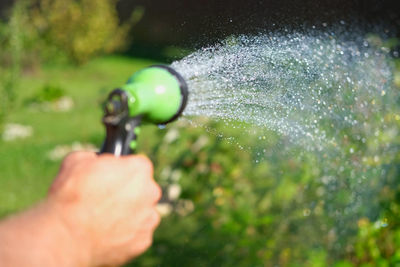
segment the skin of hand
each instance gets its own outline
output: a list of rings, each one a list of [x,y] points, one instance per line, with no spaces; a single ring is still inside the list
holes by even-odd
[[[25,257],[30,266],[113,266],[122,264],[144,252],[152,243],[153,233],[160,221],[160,217],[156,209],[156,205],[161,196],[161,190],[153,178],[153,170],[151,162],[145,156],[125,156],[117,158],[109,154],[98,155],[88,152],[76,152],[71,154],[63,161],[58,175],[50,188],[47,199],[36,207],[13,217],[0,224],[0,243],[4,241],[0,249],[0,263],[3,255],[5,262],[4,266],[24,266],[21,258]],[[29,247],[30,252],[18,253],[18,248]],[[18,239],[19,245],[13,250],[13,239]]]

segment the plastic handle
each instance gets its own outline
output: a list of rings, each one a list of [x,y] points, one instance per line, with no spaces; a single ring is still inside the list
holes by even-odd
[[[108,100],[105,106],[105,114],[103,118],[103,122],[106,128],[106,138],[100,151],[100,154],[105,153],[111,153],[117,156],[132,154],[134,153],[134,148],[136,147],[137,131],[136,131],[141,122],[141,116],[129,117],[129,108],[127,102],[127,93],[120,89],[116,89],[110,93]]]
[[[125,121],[121,121],[121,122],[115,125],[111,124],[106,124],[106,138],[100,151],[100,154],[105,153],[110,153],[116,156],[126,155],[130,154],[134,154],[135,152],[133,144],[136,144],[137,135],[135,129],[139,126],[141,122],[141,118],[135,117],[136,118],[131,118]]]

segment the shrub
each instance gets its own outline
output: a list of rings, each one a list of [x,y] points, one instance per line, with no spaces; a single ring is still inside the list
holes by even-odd
[[[130,38],[129,33],[133,25],[141,18],[143,11],[140,7],[136,9],[129,20],[123,23],[119,19],[116,9],[117,0],[98,0],[94,1],[90,0],[67,1],[63,0],[36,0],[29,13],[32,19],[33,25],[39,36],[43,37],[47,46],[53,47],[66,53],[69,58],[78,63],[83,63],[96,55],[114,52],[125,47],[129,44]]]

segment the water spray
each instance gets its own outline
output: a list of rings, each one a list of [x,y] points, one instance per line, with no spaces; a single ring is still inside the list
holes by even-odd
[[[182,113],[186,106],[188,97],[188,88],[186,83],[182,76],[172,68],[164,65],[155,65],[139,71],[129,78],[127,83],[120,88],[113,90],[109,95],[105,105],[103,121],[106,128],[106,138],[100,153],[111,153],[117,156],[134,153],[137,145],[136,139],[140,133],[140,124],[145,123],[160,125],[165,125],[177,119]]]

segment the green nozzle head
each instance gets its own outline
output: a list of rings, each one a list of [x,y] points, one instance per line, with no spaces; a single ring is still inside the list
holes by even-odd
[[[174,120],[180,116],[186,106],[188,95],[188,91],[186,83],[180,74],[170,67],[162,65],[155,65],[139,71],[132,76],[128,81],[126,85],[122,86],[121,90],[125,91],[128,97],[127,102],[129,110],[129,116],[135,117],[138,116],[142,116],[143,121],[156,124],[166,124]]]

